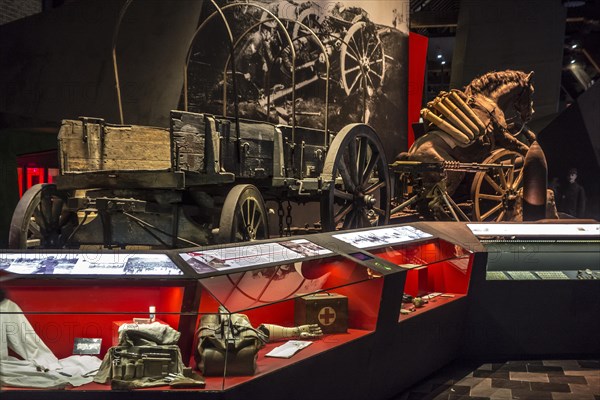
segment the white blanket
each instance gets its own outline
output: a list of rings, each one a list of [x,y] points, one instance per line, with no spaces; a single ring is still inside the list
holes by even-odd
[[[59,361],[52,352],[35,332],[33,328],[18,305],[7,299],[0,303],[0,384],[8,386],[39,388],[60,388],[70,384],[74,386],[79,386],[91,382],[94,374],[101,364],[101,360],[93,356],[72,356]],[[9,356],[9,349],[15,352],[21,359]]]

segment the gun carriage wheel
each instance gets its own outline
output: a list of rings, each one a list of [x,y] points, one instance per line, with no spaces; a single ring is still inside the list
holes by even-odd
[[[522,185],[524,156],[514,151],[503,149],[499,149],[486,158],[483,163],[486,164],[495,164],[512,165],[514,168],[507,169],[495,168],[484,171],[476,172],[471,188],[471,195],[473,202],[473,207],[472,220],[479,221],[502,221],[511,218],[514,213],[519,190]]]
[[[269,238],[268,217],[266,206],[260,191],[254,186],[249,184],[236,185],[228,194],[222,208],[217,238],[217,243],[228,243],[257,240]]]
[[[76,213],[65,210],[67,194],[57,190],[56,185],[52,184],[38,184],[31,187],[23,196],[18,203],[12,217],[9,235],[9,248],[63,248],[66,244],[72,232],[78,224]]]
[[[391,193],[388,166],[381,142],[373,129],[363,124],[353,124],[345,127],[336,135],[326,156],[323,172],[324,181],[331,182],[321,198],[321,224],[324,231],[332,231],[340,228],[347,229],[387,224],[389,221]]]
[[[367,22],[362,21],[356,23],[349,28],[343,41],[340,53],[340,63],[342,84],[347,95],[351,94],[358,90],[366,89],[365,84],[374,90],[380,87],[384,81],[385,67],[385,56],[383,46],[380,38],[374,26],[368,25]]]
[[[313,6],[302,11],[298,16],[297,20],[318,34],[322,28],[319,15],[319,10],[315,9]],[[292,33],[292,38],[294,39],[298,37],[301,33],[302,26],[298,24],[294,24],[294,27]]]

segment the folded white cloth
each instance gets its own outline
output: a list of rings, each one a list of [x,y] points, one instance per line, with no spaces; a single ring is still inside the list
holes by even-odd
[[[99,358],[92,356],[71,356],[59,361],[52,352],[35,332],[33,328],[18,305],[7,299],[0,303],[0,384],[8,386],[39,388],[64,388],[67,384],[78,386],[91,382],[101,363]],[[9,348],[23,359],[18,359],[8,355]]]

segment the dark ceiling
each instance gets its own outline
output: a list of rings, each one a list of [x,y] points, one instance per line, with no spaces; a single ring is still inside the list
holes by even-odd
[[[566,103],[570,102],[600,78],[600,0],[560,0],[567,11],[567,20],[564,39],[564,49],[563,62],[564,70],[561,97]],[[452,56],[461,3],[478,0],[410,0],[410,27],[411,31],[430,38],[430,47],[428,57],[428,78],[432,91],[427,97],[435,96],[437,90],[445,90],[449,82],[449,75],[452,64]],[[586,74],[580,74],[573,73],[574,66]],[[442,61],[445,65],[441,66]]]

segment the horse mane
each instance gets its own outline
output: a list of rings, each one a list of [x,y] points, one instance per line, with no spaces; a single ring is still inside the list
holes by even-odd
[[[472,96],[478,94],[489,95],[505,86],[510,86],[509,91],[515,85],[524,87],[528,87],[532,90],[531,84],[529,80],[529,75],[521,71],[509,70],[494,72],[489,72],[474,79],[466,86],[464,91],[467,96]]]

